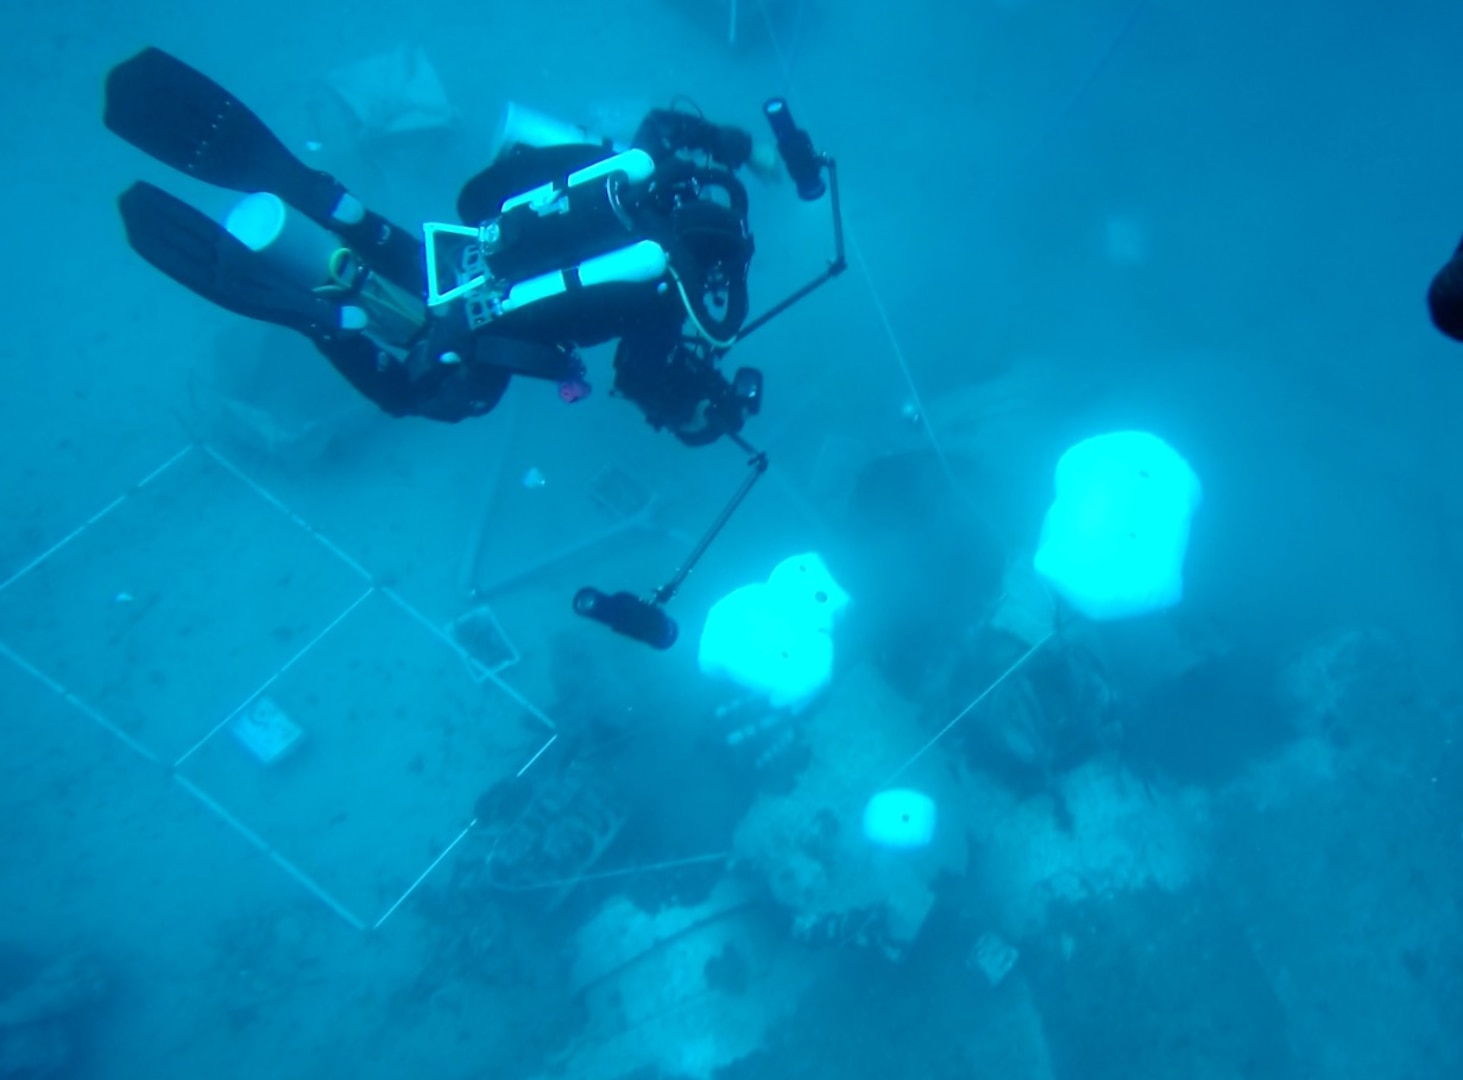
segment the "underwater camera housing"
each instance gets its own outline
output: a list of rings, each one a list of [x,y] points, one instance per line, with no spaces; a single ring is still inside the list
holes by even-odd
[[[736,432],[745,416],[758,414],[763,396],[763,375],[757,368],[743,367],[727,382],[715,403],[725,423],[727,437],[749,455],[747,476],[671,579],[644,598],[625,591],[607,594],[591,587],[582,588],[574,597],[575,613],[609,627],[614,632],[662,650],[671,648],[679,636],[676,624],[664,609],[769,465],[767,455],[748,444]],[[778,152],[803,201],[814,202],[829,194],[835,252],[819,275],[743,326],[733,341],[707,350],[704,361],[713,365],[737,343],[848,269],[836,164],[832,157],[817,150],[809,134],[796,124],[785,98],[769,99],[762,108],[777,142]]]
[[[724,434],[734,434],[740,431],[747,417],[757,415],[760,411],[763,392],[763,376],[760,370],[748,367],[738,368],[730,382],[722,377],[718,391],[711,403],[708,419]]]
[[[760,369],[745,367],[737,370],[732,381],[732,395],[739,407],[749,415],[756,415],[760,410],[763,391],[763,376]]]

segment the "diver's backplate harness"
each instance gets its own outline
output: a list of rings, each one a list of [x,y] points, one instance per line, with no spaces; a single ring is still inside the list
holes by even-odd
[[[672,162],[659,168],[647,152],[630,148],[504,200],[493,217],[477,225],[425,223],[427,305],[436,318],[459,319],[469,333],[569,294],[615,286],[644,286],[677,292],[690,325],[708,349],[727,350],[748,314],[745,279],[753,244],[746,227],[746,194],[739,181],[724,170]],[[712,188],[724,192],[728,206],[704,197]]]

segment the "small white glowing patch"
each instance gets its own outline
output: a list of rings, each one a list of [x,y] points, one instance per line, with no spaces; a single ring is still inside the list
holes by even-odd
[[[934,838],[938,815],[935,803],[922,793],[908,789],[888,789],[875,794],[866,805],[863,817],[863,829],[866,840],[877,846],[893,849],[915,849],[928,846]]]

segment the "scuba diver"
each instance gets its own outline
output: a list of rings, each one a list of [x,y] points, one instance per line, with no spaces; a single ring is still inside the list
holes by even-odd
[[[1457,341],[1463,342],[1463,243],[1461,241],[1452,258],[1433,278],[1427,295],[1429,310],[1433,323],[1440,332]]]
[[[302,332],[355,388],[389,414],[454,422],[491,412],[515,375],[555,382],[565,402],[589,393],[580,349],[615,341],[613,392],[635,403],[650,424],[695,447],[725,438],[747,453],[749,472],[671,578],[646,594],[579,589],[572,604],[576,613],[659,650],[672,647],[678,632],[665,607],[768,466],[768,457],[741,438],[740,429],[761,406],[762,375],[747,367],[726,378],[718,364],[735,345],[847,269],[836,163],[816,147],[780,97],[763,103],[777,155],[758,151],[749,133],[678,110],[651,111],[626,149],[587,139],[583,133],[510,108],[498,155],[460,190],[457,223],[424,223],[421,239],[364,206],[337,179],[298,160],[253,112],[211,79],[167,53],[151,47],[112,69],[106,80],[104,124],[131,145],[192,178],[245,195],[221,224],[152,184],[138,181],[117,200],[129,242],[146,262],[225,310]],[[806,203],[829,195],[835,252],[819,274],[750,320],[747,279],[754,248],[740,168],[767,173],[779,160]]]
[[[616,340],[613,393],[636,403],[650,424],[693,446],[735,435],[760,406],[763,377],[750,367],[725,377],[716,363],[749,327],[747,278],[754,249],[740,169],[768,172],[777,162],[744,131],[682,111],[656,110],[645,117],[629,148],[564,138],[543,124],[510,125],[497,158],[462,188],[457,207],[462,224],[426,223],[423,240],[366,208],[337,179],[302,162],[240,101],[212,80],[164,51],[150,47],[111,70],[107,78],[104,122],[119,137],[184,174],[246,195],[222,225],[154,185],[139,181],[118,198],[129,243],[145,260],[192,291],[228,311],[301,331],[354,387],[388,414],[454,422],[490,412],[515,374],[555,382],[564,401],[574,402],[590,392],[579,350]],[[785,162],[791,146],[812,160],[811,144],[778,101],[766,107]]]

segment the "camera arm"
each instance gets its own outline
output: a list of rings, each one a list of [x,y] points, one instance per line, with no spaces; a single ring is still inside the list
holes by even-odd
[[[747,475],[670,579],[643,598],[626,591],[608,594],[592,587],[583,587],[574,597],[573,606],[576,613],[606,626],[616,633],[660,650],[668,649],[676,642],[679,632],[677,624],[664,609],[677,592],[769,466],[768,454],[755,448],[738,436],[731,436],[732,440],[749,455]]]
[[[834,243],[834,255],[821,273],[745,325],[732,343],[739,342],[847,270],[844,230],[836,161],[830,155],[818,154],[814,158],[820,168],[827,171]]]

